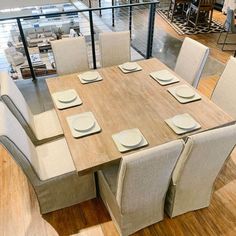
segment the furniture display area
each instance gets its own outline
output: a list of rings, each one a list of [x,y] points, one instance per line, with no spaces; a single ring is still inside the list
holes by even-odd
[[[39,28],[37,30],[33,29],[25,30],[27,32],[25,32],[27,36],[27,42],[29,47],[37,47],[39,43],[40,44],[44,42],[49,42],[57,39],[57,38],[56,34],[49,29],[40,28],[40,31]]]
[[[186,14],[186,8],[188,9],[191,3],[191,1],[189,0],[171,0],[170,3],[168,13],[168,17],[169,19],[171,13],[171,22],[173,22],[175,12],[177,8],[177,7],[181,7],[182,9],[181,14]],[[180,5],[182,6],[179,6]]]
[[[73,88],[78,92],[84,105],[61,111],[57,109],[57,113],[59,118],[76,167],[79,174],[97,170],[104,166],[119,160],[122,155],[118,150],[112,139],[112,135],[124,129],[138,127],[146,138],[149,144],[148,149],[176,139],[185,137],[187,135],[177,135],[166,125],[165,120],[178,114],[187,113],[191,114],[201,125],[201,129],[197,130],[191,133],[196,133],[233,123],[234,119],[227,114],[203,95],[201,95],[201,100],[187,104],[182,105],[167,91],[167,87],[161,86],[148,75],[152,72],[163,69],[169,70],[166,66],[156,59],[152,59],[138,62],[144,70],[128,74],[124,74],[117,66],[97,70],[103,78],[102,82],[93,83],[86,86],[80,83],[76,74],[62,76],[56,79],[47,79],[47,84],[51,94],[61,91]],[[95,115],[103,131],[85,138],[76,139],[72,136],[65,117],[81,113],[87,111],[92,111]],[[179,78],[182,84],[188,84],[173,72]],[[94,150],[89,153],[88,150]]]
[[[40,43],[38,44],[38,48],[40,53],[46,53],[50,50],[52,49],[50,42],[45,42],[47,43]]]
[[[23,54],[20,52],[16,51],[15,47],[10,47],[6,49],[5,48],[5,52],[4,50],[8,63],[14,66],[17,66],[23,64],[25,62],[25,58]]]
[[[193,3],[191,3],[188,11],[187,23],[189,24],[189,23],[193,24],[194,28],[195,31],[197,27],[197,26],[201,24],[208,24],[208,28],[210,29],[212,21],[214,5],[215,4],[215,0],[199,0],[197,5],[196,5]],[[193,19],[192,16],[192,15],[194,15]]]
[[[47,70],[46,64],[44,63],[34,63],[33,66],[35,72],[37,76],[43,76],[47,75],[48,71]],[[31,74],[30,67],[28,65],[24,65],[20,67],[20,71],[23,79],[29,79],[33,76]]]

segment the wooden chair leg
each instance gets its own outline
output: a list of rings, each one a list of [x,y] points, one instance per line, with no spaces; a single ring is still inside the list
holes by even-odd
[[[213,16],[213,10],[211,10],[210,14],[209,25],[208,30],[210,30]]]

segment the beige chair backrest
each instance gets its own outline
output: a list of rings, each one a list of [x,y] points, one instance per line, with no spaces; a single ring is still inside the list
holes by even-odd
[[[208,56],[209,54],[209,48],[194,40],[187,37],[186,36],[183,43],[178,56],[175,68],[175,72],[181,77],[184,79],[195,88],[197,87],[204,67]]]
[[[33,115],[30,110],[22,94],[18,88],[17,87],[14,81],[9,77],[7,73],[1,73],[0,76],[0,93],[2,101],[6,104],[9,109],[14,115],[23,127],[28,135],[30,137],[34,140],[37,140],[35,133],[34,120]]]
[[[177,163],[172,176],[172,184],[176,186],[176,193],[179,199],[177,204],[181,212],[197,209],[208,206],[210,201],[213,185],[216,178],[224,164],[227,158],[231,153],[236,143],[236,125],[229,126],[208,131],[190,136],[187,141],[184,149]],[[175,212],[179,211],[175,206]]]
[[[183,147],[183,140],[178,140],[139,152],[123,157],[120,166],[120,170],[118,176],[118,180],[116,198],[122,214],[134,212],[137,209],[143,208],[143,214],[147,211],[156,211],[160,210],[163,215],[164,201],[165,197],[174,167]]]
[[[130,41],[130,35],[129,31],[125,31],[121,32],[110,32],[100,33],[99,36],[100,53],[101,57],[101,63],[102,67],[107,67],[122,64],[131,60]]]
[[[56,40],[51,42],[53,52],[57,71],[58,75],[64,75],[69,74],[76,73],[89,70],[88,58],[86,45],[85,38],[81,36],[82,37],[74,38],[67,38],[60,40]]]
[[[236,118],[236,58],[232,57],[231,56],[218,82],[213,93],[212,97],[212,101],[222,108],[225,112],[229,113],[232,117]]]
[[[35,147],[30,140],[26,134],[22,127],[4,103],[0,102],[0,143],[2,143],[11,154],[15,160],[21,167],[25,173],[27,177],[31,180],[32,184],[35,185],[39,182],[39,178],[36,172],[38,168],[37,155]]]

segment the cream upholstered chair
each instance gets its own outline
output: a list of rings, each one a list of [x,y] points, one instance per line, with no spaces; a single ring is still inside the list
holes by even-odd
[[[194,135],[188,137],[183,151],[177,163],[172,176],[166,199],[165,210],[171,218],[181,214],[191,211],[203,208],[208,207],[210,203],[214,183],[227,158],[231,153],[236,143],[236,125],[226,126],[228,127],[219,128]]]
[[[79,176],[76,170],[66,142],[64,138],[59,139],[55,141],[35,147],[24,131],[22,127],[3,102],[0,102],[0,142],[8,151],[16,162],[21,168],[34,188],[39,203],[40,209],[42,214],[73,205],[86,200],[96,197],[95,184],[93,174]]]
[[[101,63],[102,67],[108,67],[110,66],[122,64],[131,60],[130,41],[130,35],[129,31],[124,31],[122,32],[110,32],[100,33],[99,36],[100,53],[101,57]]]
[[[42,113],[35,115],[32,114],[23,96],[20,91],[15,84],[15,82],[9,77],[7,73],[0,73],[0,83],[1,81],[0,88],[0,93],[2,101],[7,105],[10,110],[15,116],[25,130],[27,134],[35,145],[41,144],[58,138],[63,136],[63,132],[58,118],[55,110],[54,109],[46,111]]]
[[[236,101],[236,78],[235,80],[236,72],[236,58],[232,57],[231,56],[218,82],[213,92],[211,100],[233,117],[236,118],[236,105],[235,107]]]
[[[165,198],[172,172],[183,147],[183,140],[178,140],[160,146],[145,150],[123,157],[119,166],[112,166],[103,170],[98,172],[100,194],[104,203],[107,207],[114,222],[120,234],[124,236],[135,232],[145,227],[155,223],[163,219],[164,215],[164,204]]]
[[[16,51],[15,47],[11,46],[13,47],[8,47],[8,48],[4,50],[8,63],[14,66],[17,66],[23,64],[25,62],[25,58],[21,52]]]
[[[57,71],[58,75],[63,75],[75,73],[82,71],[85,71],[89,70],[87,51],[86,45],[85,38],[81,36],[82,37],[72,38],[67,38],[60,40],[52,41],[51,43],[55,61]]]
[[[208,56],[209,54],[209,48],[198,42],[190,38],[186,37],[183,42],[182,46],[179,53],[175,67],[175,71],[178,75],[184,79],[195,88],[197,87],[204,67]]]

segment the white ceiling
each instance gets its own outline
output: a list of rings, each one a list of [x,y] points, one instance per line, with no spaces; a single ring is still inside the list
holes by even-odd
[[[69,2],[69,0],[0,0],[0,10],[14,8],[18,8],[30,6],[37,6],[50,4],[61,3]]]

